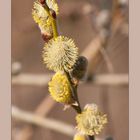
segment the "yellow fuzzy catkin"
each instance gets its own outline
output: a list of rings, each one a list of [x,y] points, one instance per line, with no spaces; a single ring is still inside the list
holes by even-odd
[[[54,100],[61,103],[65,103],[67,104],[71,103],[72,99],[71,96],[71,92],[69,82],[67,79],[66,75],[60,72],[57,72],[52,78],[52,80],[48,83],[49,87],[49,90],[50,94]]]
[[[76,61],[78,57],[78,49],[75,44],[73,40],[63,36],[59,36],[56,38],[52,39],[47,43],[46,43],[44,47],[43,55],[44,65],[45,63],[47,67],[51,70],[53,70],[57,72],[58,71],[67,71],[67,72],[71,70]]]
[[[107,118],[106,114],[104,114],[101,112],[99,110],[97,106],[98,105],[93,104],[89,104],[87,105],[86,105],[82,113],[77,115],[76,117],[77,125],[77,129],[83,134],[92,136],[96,134],[99,134],[102,130],[104,127],[104,126],[107,122]]]

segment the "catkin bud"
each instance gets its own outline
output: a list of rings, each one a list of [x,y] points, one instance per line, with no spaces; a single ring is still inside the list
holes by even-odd
[[[79,56],[76,62],[73,67],[72,72],[71,70],[71,75],[77,79],[82,79],[84,76],[86,72],[88,63],[87,59],[83,56]]]
[[[47,2],[44,0],[39,0],[39,2],[43,5]]]
[[[46,34],[42,33],[41,35],[43,40],[46,42],[47,42],[53,37]]]
[[[87,104],[84,109],[82,113],[77,115],[76,117],[77,125],[77,129],[83,134],[92,136],[96,134],[99,134],[102,130],[104,127],[104,126],[107,122],[107,118],[106,114],[104,114],[101,112],[100,111],[97,106],[98,105],[92,104]]]
[[[62,72],[57,72],[52,78],[52,80],[48,83],[49,87],[49,91],[51,95],[54,100],[61,103],[70,104],[72,102],[71,93],[69,82],[65,74],[61,73]]]
[[[50,9],[50,13],[55,20],[56,18],[56,12],[54,10]]]
[[[49,40],[49,42],[45,44],[43,52],[43,59],[46,66],[51,70],[53,70],[57,72],[60,71],[71,71],[72,68],[76,61],[78,57],[78,49],[75,44],[73,40],[69,38],[62,36],[58,36],[57,38]]]

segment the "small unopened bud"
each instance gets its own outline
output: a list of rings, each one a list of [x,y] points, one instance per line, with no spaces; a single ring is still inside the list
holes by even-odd
[[[56,12],[54,10],[50,9],[50,13],[55,20],[56,18]]]
[[[46,42],[48,42],[52,37],[53,36],[49,36],[46,34],[40,34],[42,35],[42,39]]]
[[[83,56],[79,56],[79,57],[73,67],[73,69],[71,73],[72,76],[78,79],[82,79],[84,76],[86,72],[88,63],[87,59]]]
[[[44,0],[39,0],[39,2],[43,5],[47,2]]]

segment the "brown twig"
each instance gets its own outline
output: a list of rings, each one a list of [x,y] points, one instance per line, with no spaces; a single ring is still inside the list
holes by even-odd
[[[82,111],[78,97],[77,92],[77,85],[74,85],[71,78],[70,74],[67,72],[65,72],[66,75],[70,83],[72,94],[72,98],[73,96],[74,101],[76,101],[77,105],[72,105],[72,106],[76,111],[77,113],[81,113]]]

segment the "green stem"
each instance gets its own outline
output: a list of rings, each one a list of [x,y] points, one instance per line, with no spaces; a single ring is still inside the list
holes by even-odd
[[[56,18],[55,20],[52,16],[52,22],[53,34],[53,35],[55,39],[58,35],[57,27]]]
[[[47,4],[43,5],[43,6],[50,18],[52,22],[53,36],[55,39],[58,35],[57,27],[56,18],[55,20],[51,14],[50,15],[50,10]]]
[[[72,105],[72,106],[76,111],[77,113],[81,113],[82,111],[78,97],[77,92],[77,86],[74,85],[71,79],[72,79],[69,73],[67,72],[65,72],[66,75],[70,84],[71,91],[72,93],[72,97],[74,100],[75,101],[76,101],[78,105],[76,106],[77,105]]]
[[[43,6],[49,16],[51,16],[50,13],[50,12],[49,8],[47,4],[44,4]]]

